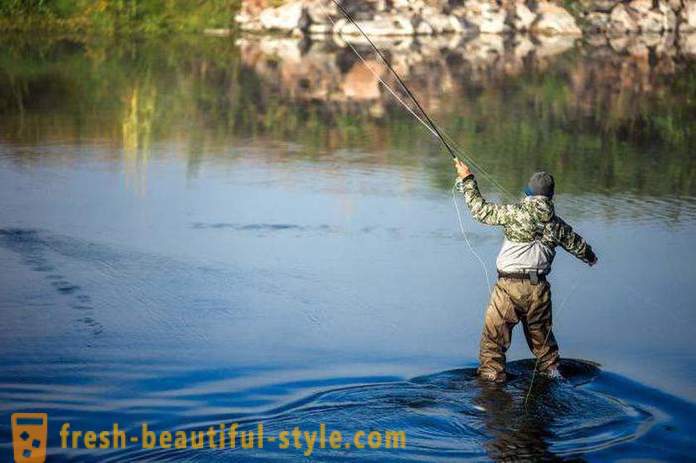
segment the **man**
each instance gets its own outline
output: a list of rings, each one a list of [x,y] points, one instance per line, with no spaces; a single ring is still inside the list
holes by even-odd
[[[550,377],[560,377],[558,370],[559,357],[557,344],[552,331],[552,307],[550,286],[546,278],[551,269],[557,245],[592,266],[598,261],[589,244],[567,224],[555,214],[552,200],[555,186],[553,177],[545,172],[536,172],[530,179],[525,191],[527,197],[514,204],[491,204],[482,197],[473,174],[464,163],[456,158],[455,163],[458,175],[456,189],[463,194],[467,205],[475,219],[484,224],[502,226],[505,238],[497,259],[498,281],[493,289],[487,310],[480,345],[480,358],[479,374],[482,379],[498,382],[505,381],[505,354],[510,345],[512,328],[521,320],[529,347],[538,359],[539,372]]]

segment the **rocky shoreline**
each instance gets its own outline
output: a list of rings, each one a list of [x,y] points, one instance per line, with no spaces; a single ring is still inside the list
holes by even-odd
[[[492,34],[515,32],[528,32],[547,35],[581,35],[585,33],[605,33],[612,36],[639,33],[658,34],[696,31],[696,0],[580,0],[567,9],[560,3],[549,1],[522,0],[343,0],[342,4],[370,36],[399,36],[430,35],[447,33]],[[244,1],[236,20],[241,29],[249,31],[275,31],[293,34],[332,34],[359,35],[357,28],[346,20],[331,0],[291,0],[280,3],[270,0]]]
[[[571,73],[576,79],[591,81],[597,78],[609,92],[595,101],[618,101],[621,95],[651,93],[662,86],[660,76],[674,75],[696,58],[696,31],[691,26],[696,14],[696,1],[635,0],[628,2],[592,0],[577,2],[576,6],[584,8],[585,20],[577,20],[567,12],[565,27],[552,28],[550,24],[560,25],[562,21],[540,20],[543,12],[558,11],[559,6],[549,3],[518,2],[485,3],[489,13],[495,8],[506,15],[501,33],[482,32],[480,28],[475,33],[407,34],[374,34],[373,40],[388,54],[393,65],[407,80],[416,75],[414,88],[429,96],[426,101],[437,107],[447,103],[438,99],[441,89],[462,79],[483,83],[501,77],[518,75],[531,68],[543,69],[568,52],[584,55]],[[320,28],[330,0],[308,0],[288,2],[276,7],[265,7],[265,0],[246,3],[240,17],[253,14],[254,22],[247,22],[247,30],[267,30],[257,23],[270,15],[294,7],[298,16],[309,18],[299,23],[302,27],[285,29],[286,34],[243,34],[238,40],[244,62],[260,76],[281,87],[280,94],[291,95],[293,99],[343,103],[366,101],[377,103],[371,107],[375,114],[382,113],[388,97],[381,91],[376,77],[357,62],[346,42],[353,30],[336,16],[334,27],[328,31]],[[374,19],[387,2],[383,0],[353,2],[344,0],[346,7],[353,5],[351,12],[369,34],[380,28]],[[422,14],[422,8],[449,5],[449,20],[462,12],[451,5],[485,4],[479,0],[462,2],[441,0],[401,2],[393,0],[389,4],[393,9],[402,8],[404,4],[422,6],[420,10],[409,10],[411,15]],[[388,79],[388,74],[360,37],[352,34],[350,41],[367,56],[374,71]],[[437,75],[438,86],[422,85],[424,75]],[[639,18],[632,9],[658,5]],[[510,6],[514,6],[518,25],[509,26]],[[521,4],[531,12],[522,25],[520,17]],[[466,69],[465,73],[455,76],[452,69]],[[606,18],[623,17],[623,23]],[[490,22],[482,30],[494,30]],[[588,78],[587,68],[594,70]]]

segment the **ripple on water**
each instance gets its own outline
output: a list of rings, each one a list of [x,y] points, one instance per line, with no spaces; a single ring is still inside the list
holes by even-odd
[[[604,449],[639,436],[649,428],[654,419],[647,411],[581,385],[594,379],[599,373],[597,366],[586,362],[566,360],[561,367],[569,380],[564,382],[536,379],[528,396],[533,363],[529,360],[509,363],[511,378],[504,386],[482,383],[476,378],[474,369],[452,370],[402,381],[333,388],[257,415],[217,417],[215,421],[177,427],[187,433],[224,423],[239,422],[240,430],[255,431],[258,422],[264,422],[264,436],[277,436],[281,431],[300,426],[303,430],[316,431],[323,423],[328,430],[339,430],[346,436],[360,430],[405,430],[408,444],[402,449],[316,449],[314,456],[326,460],[341,460],[359,457],[361,461],[412,460],[509,459],[552,460]],[[301,451],[292,448],[281,450],[277,443],[265,445],[264,450],[220,449],[187,450],[167,449],[145,450],[132,448],[109,455],[111,461],[127,459],[174,460],[296,460],[301,459]]]

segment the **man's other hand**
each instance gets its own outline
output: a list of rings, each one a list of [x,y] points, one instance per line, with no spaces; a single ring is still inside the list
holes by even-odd
[[[588,249],[586,255],[587,260],[589,265],[593,266],[597,264],[598,259],[594,252],[590,249]]]
[[[458,178],[462,179],[467,177],[472,174],[469,168],[469,167],[456,157],[454,160],[455,167],[457,171],[457,174]]]

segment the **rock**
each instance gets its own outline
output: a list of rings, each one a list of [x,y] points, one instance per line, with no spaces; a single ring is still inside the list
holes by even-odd
[[[377,6],[374,2],[362,0],[341,0],[341,6],[356,20],[363,20],[368,21],[372,19],[377,12]]]
[[[549,2],[540,2],[537,7],[537,11],[538,18],[532,26],[532,30],[540,34],[578,35],[582,34],[573,17],[568,11],[561,7]]]
[[[591,12],[585,16],[585,20],[587,24],[587,29],[591,32],[604,32],[609,29],[610,19],[610,15],[606,13],[598,12]]]
[[[496,34],[506,31],[507,27],[505,23],[506,16],[506,12],[495,4],[484,0],[468,0],[460,11],[463,11],[464,15],[463,19],[473,24],[481,33]]]
[[[633,14],[630,13],[627,7],[623,4],[619,4],[611,12],[609,20],[609,31],[611,35],[618,35],[628,33],[638,32],[640,28]]]
[[[622,35],[610,38],[609,43],[613,50],[618,53],[625,53],[627,48],[631,41],[632,36],[628,35]]]
[[[415,30],[410,20],[403,15],[397,14],[391,14],[389,15],[376,15],[373,20],[365,21],[356,21],[360,28],[369,36],[407,36],[415,34]],[[345,35],[349,35],[362,36],[360,30],[353,24],[344,19],[336,22],[335,31]]]
[[[584,36],[583,38],[586,43],[591,46],[597,48],[605,46],[608,44],[605,34],[601,33],[596,33],[594,34],[589,34]]]
[[[313,26],[319,24],[323,25],[332,25],[328,15],[341,16],[337,8],[333,2],[322,0],[310,0],[304,2],[305,8]]]
[[[375,5],[376,11],[381,12],[387,12],[390,7],[390,2],[387,0],[376,0]]]
[[[307,24],[302,24],[304,18],[307,13],[301,1],[296,1],[284,4],[276,8],[267,8],[262,11],[259,16],[259,21],[263,28],[268,30],[291,31],[297,29],[306,28]]]
[[[518,0],[515,5],[515,9],[514,24],[515,29],[519,31],[525,31],[529,30],[532,24],[536,18],[536,15],[528,8],[523,0]]]
[[[679,31],[691,31],[696,30],[696,1],[689,0],[685,2],[684,7],[680,10],[679,15]]]
[[[449,32],[453,31],[450,19],[447,15],[441,14],[434,15],[428,15],[424,17],[424,22],[428,24],[434,33],[438,33]]]
[[[632,0],[627,6],[629,14],[632,14],[633,18],[637,24],[641,32],[651,32],[658,33],[665,31],[674,30],[676,25],[676,16],[669,4],[661,0],[657,1],[657,7],[653,8],[653,0]]]
[[[684,33],[680,34],[679,39],[679,46],[682,53],[689,56],[694,57],[696,56],[696,33],[693,32],[689,33]]]
[[[581,0],[578,2],[581,10],[585,12],[600,12],[609,13],[616,4],[621,2],[619,0]]]
[[[435,32],[433,28],[428,22],[422,21],[416,26],[415,31],[416,35],[431,35]],[[441,32],[443,31],[438,31]]]
[[[392,7],[397,10],[402,9],[409,9],[411,5],[411,1],[409,0],[392,0]]]
[[[676,12],[680,11],[683,5],[682,0],[669,0],[668,3],[672,10],[676,13]]]

